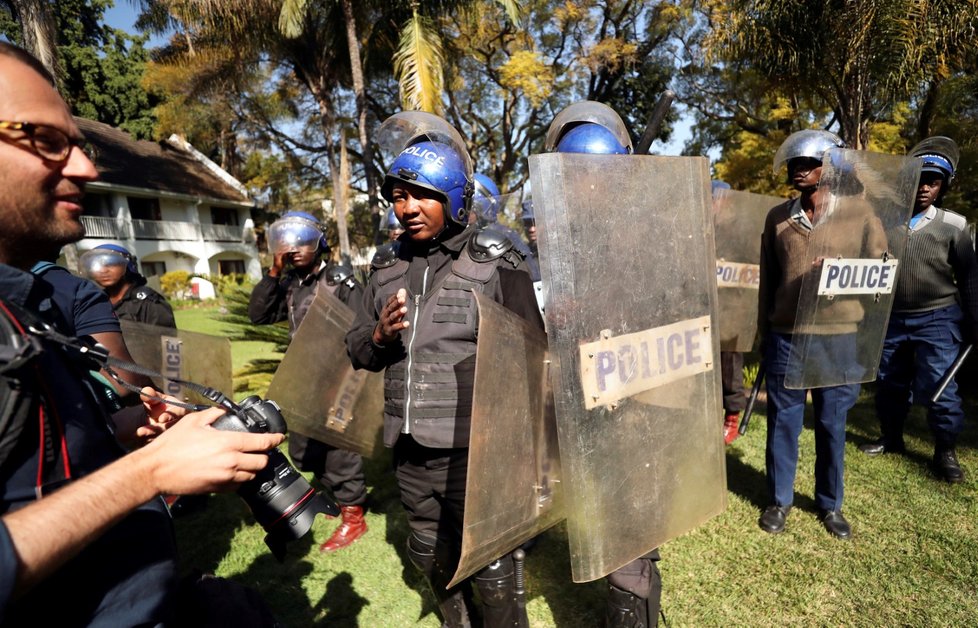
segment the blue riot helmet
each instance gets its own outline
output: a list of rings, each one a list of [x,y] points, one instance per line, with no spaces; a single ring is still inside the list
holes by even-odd
[[[796,158],[807,158],[822,161],[825,152],[833,148],[844,148],[846,144],[836,135],[826,130],[804,130],[793,133],[784,140],[776,153],[773,163],[773,172],[778,173],[784,164]]]
[[[405,230],[401,222],[399,221],[392,207],[388,209],[386,222],[386,226],[388,234],[388,238],[392,241],[398,239]]]
[[[934,136],[921,141],[910,151],[910,155],[922,159],[922,165],[921,172],[935,172],[941,174],[945,182],[943,193],[955,178],[957,166],[960,156],[959,150],[955,142],[950,138],[943,136]]]
[[[118,244],[102,244],[80,255],[80,266],[85,275],[91,278],[105,267],[110,266],[125,266],[126,273],[134,275],[138,274],[136,259],[129,250]]]
[[[618,142],[614,134],[598,124],[592,123],[583,123],[569,129],[562,137],[556,146],[556,152],[565,153],[611,154],[630,154],[630,150]]]
[[[557,115],[549,127],[544,146],[546,152],[559,152],[601,154],[632,154],[632,142],[625,124],[614,110],[605,104],[594,101],[581,101],[568,106]]]
[[[321,250],[326,252],[329,248],[319,221],[309,213],[298,211],[289,211],[269,226],[267,240],[269,252],[273,254],[303,250],[314,251]]]
[[[720,180],[711,180],[711,187],[712,195],[716,198],[718,194],[722,193],[723,190],[730,190],[731,188],[730,184]]]
[[[394,212],[393,208],[390,208],[387,213],[387,223],[386,225],[388,230],[399,230],[403,231],[403,226],[398,219],[395,212]]]
[[[497,186],[489,177],[481,173],[476,173],[473,175],[474,183],[474,192],[472,202],[472,209],[483,221],[491,223],[496,222],[500,202],[499,198],[501,194]]]
[[[535,218],[532,198],[526,200],[521,203],[522,215],[522,220],[525,226],[535,225]]]
[[[447,220],[462,225],[467,224],[467,215],[473,190],[473,185],[462,164],[462,158],[452,146],[439,142],[421,141],[406,148],[395,160],[387,174],[382,189],[382,195],[389,202],[393,202],[392,189],[396,181],[408,183],[437,193],[441,196]]]
[[[435,192],[441,197],[446,217],[446,224],[466,225],[472,196],[474,190],[472,165],[464,141],[458,131],[442,118],[430,113],[418,111],[397,113],[384,121],[375,137],[383,149],[396,156],[386,175],[381,191],[384,198],[392,203],[391,191],[395,182],[399,181],[422,187]]]

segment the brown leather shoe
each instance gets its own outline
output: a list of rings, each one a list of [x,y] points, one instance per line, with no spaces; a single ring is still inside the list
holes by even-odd
[[[739,412],[727,412],[724,418],[723,431],[725,444],[729,445],[739,437]]]
[[[368,530],[364,517],[364,509],[360,506],[341,506],[341,522],[330,538],[319,547],[321,552],[332,552],[346,547],[354,542]]]

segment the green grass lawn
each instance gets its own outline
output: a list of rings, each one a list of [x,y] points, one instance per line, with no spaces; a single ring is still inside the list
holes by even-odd
[[[813,489],[814,441],[810,423],[802,435],[795,504],[785,533],[774,537],[759,530],[756,520],[767,499],[764,481],[765,428],[762,407],[748,434],[727,448],[728,506],[723,514],[662,548],[663,609],[671,626],[895,626],[974,626],[978,621],[978,442],[974,422],[969,420],[958,454],[967,474],[965,483],[951,486],[934,480],[925,465],[933,451],[923,414],[917,409],[908,425],[908,455],[868,458],[856,448],[878,434],[868,388],[850,415],[847,440],[845,513],[854,529],[849,543],[830,538],[814,515]],[[247,507],[234,495],[212,496],[206,509],[175,520],[184,568],[197,567],[257,588],[287,626],[439,626],[432,597],[404,554],[407,526],[387,457],[366,463],[370,491],[369,532],[354,545],[333,555],[319,554],[318,547],[337,524],[320,517],[310,535],[292,544],[287,561],[279,565],[262,544],[263,531],[255,525]],[[602,625],[604,583],[571,584],[566,535],[560,526],[545,533],[527,559],[528,610],[532,626],[591,627]],[[204,309],[177,312],[178,326],[215,334],[221,329]],[[261,347],[235,347],[237,369],[252,351],[261,352]],[[976,406],[968,403],[968,416],[975,416]]]

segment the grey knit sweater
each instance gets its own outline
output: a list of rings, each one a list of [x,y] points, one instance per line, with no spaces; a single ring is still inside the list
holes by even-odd
[[[959,303],[973,322],[978,319],[978,263],[965,218],[958,214],[935,208],[938,214],[918,229],[911,231],[905,252],[899,263],[898,279],[895,289],[893,312],[906,313],[926,312]]]

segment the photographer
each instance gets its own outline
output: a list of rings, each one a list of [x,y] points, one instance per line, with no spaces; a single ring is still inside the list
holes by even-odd
[[[58,343],[40,338],[30,330],[48,325],[64,330],[60,311],[52,302],[52,287],[26,271],[39,260],[39,253],[80,239],[85,234],[80,219],[84,184],[98,178],[81,134],[44,67],[24,50],[0,41],[0,304],[0,546],[0,622],[11,625],[94,625],[123,626],[164,624],[172,618],[176,569],[173,531],[159,492],[182,494],[228,489],[255,476],[268,462],[264,452],[282,442],[282,435],[221,432],[209,426],[224,413],[214,409],[182,417],[151,389],[144,389],[145,422],[132,435],[149,444],[125,457],[118,443],[105,414],[92,393],[89,365],[75,359]]]

